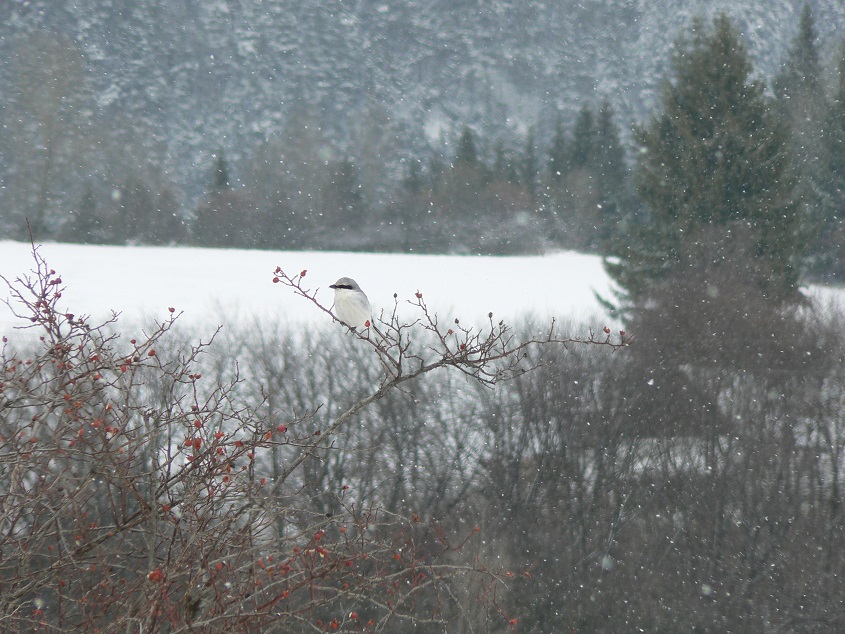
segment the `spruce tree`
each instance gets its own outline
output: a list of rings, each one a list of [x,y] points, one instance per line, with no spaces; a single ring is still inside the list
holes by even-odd
[[[845,238],[845,44],[843,42],[838,70],[838,81],[832,101],[823,120],[823,130],[818,147],[819,164],[818,169],[811,172],[815,206],[815,222],[819,239],[815,241],[815,249],[808,255],[810,273],[817,277],[836,276],[845,276],[845,256],[842,251],[842,245]]]
[[[798,28],[798,32],[788,52],[787,57],[782,69],[773,82],[774,92],[779,99],[794,103],[805,99],[807,92],[816,92],[820,91],[821,64],[816,46],[816,34],[815,21],[810,4],[805,4],[802,11]]]
[[[556,121],[554,134],[549,151],[549,175],[552,182],[559,183],[563,178],[566,173],[568,167],[567,150],[567,145],[563,127],[562,119],[559,114]]]
[[[522,180],[529,195],[532,200],[536,200],[537,186],[537,179],[539,171],[534,130],[533,126],[528,129],[526,137],[522,169]]]
[[[569,160],[571,169],[575,169],[583,167],[587,165],[594,148],[593,147],[595,140],[595,120],[593,112],[589,105],[584,105],[577,115],[574,127]]]
[[[216,154],[214,173],[212,181],[212,193],[217,193],[229,190],[230,188],[230,181],[228,165],[224,154],[224,150],[221,147]]]
[[[651,216],[639,235],[617,252],[618,259],[606,263],[609,273],[623,289],[623,300],[630,308],[652,298],[661,281],[694,269],[701,261],[716,263],[740,252],[749,258],[748,273],[768,298],[796,298],[800,240],[799,207],[794,198],[794,182],[790,175],[789,130],[769,108],[762,83],[752,79],[752,67],[744,43],[726,16],[720,15],[709,29],[699,21],[694,22],[691,37],[680,39],[673,54],[672,76],[664,85],[661,109],[648,124],[634,131],[639,150],[635,174],[637,191]]]
[[[507,149],[503,140],[499,138],[494,147],[494,160],[490,180],[491,182],[505,183],[511,185],[517,185],[520,180],[512,153]]]
[[[406,192],[412,196],[418,196],[423,189],[425,182],[422,166],[420,160],[413,159],[408,162],[406,170],[406,174],[403,180],[403,187]]]
[[[474,137],[473,133],[469,127],[465,127],[459,140],[455,160],[455,165],[475,166],[478,160]]]
[[[100,243],[99,235],[100,223],[97,205],[97,201],[93,185],[90,181],[85,184],[84,192],[77,209],[72,213],[70,222],[64,227],[61,236],[62,240],[69,242],[88,244]]]
[[[597,181],[599,212],[598,236],[600,245],[605,249],[618,230],[617,226],[627,205],[627,171],[624,151],[614,119],[614,112],[609,100],[605,99],[596,116],[593,147],[589,159],[589,164]]]
[[[821,76],[821,65],[816,43],[817,37],[814,17],[810,7],[807,3],[803,9],[798,26],[798,31],[786,55],[781,71],[776,77],[773,84],[779,110],[788,122],[792,131],[793,173],[798,182],[797,195],[809,211],[812,229],[817,236],[824,230],[825,186],[826,171],[821,150],[825,142],[828,105]],[[809,255],[811,260],[818,261],[820,245],[816,244]]]
[[[830,106],[825,127],[827,132],[823,137],[823,155],[825,160],[827,177],[825,181],[825,188],[828,193],[828,206],[825,216],[827,220],[838,221],[845,220],[845,41],[842,46],[838,74],[838,84],[835,98]]]
[[[620,138],[618,129],[614,121],[614,110],[608,99],[604,99],[596,118],[593,148],[590,158],[590,165],[599,176],[605,184],[606,190],[617,192],[624,188],[626,169],[625,153]]]

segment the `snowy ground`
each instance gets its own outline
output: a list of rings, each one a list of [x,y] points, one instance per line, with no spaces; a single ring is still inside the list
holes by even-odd
[[[271,316],[297,323],[320,324],[329,322],[325,315],[281,285],[271,283],[276,265],[292,273],[307,268],[306,282],[320,290],[318,296],[328,307],[334,294],[326,287],[342,275],[355,278],[367,293],[375,309],[390,309],[394,292],[402,302],[419,290],[440,317],[478,323],[492,310],[496,318],[513,323],[529,313],[543,320],[553,317],[570,320],[586,329],[614,325],[604,314],[594,295],[610,296],[611,285],[599,257],[566,251],[543,256],[503,257],[445,256],[319,252],[287,252],[190,248],[94,246],[46,243],[39,248],[47,263],[61,275],[65,286],[62,310],[106,319],[112,310],[122,313],[121,320],[136,321],[167,317],[169,305],[184,313],[179,323],[208,329],[229,320]],[[30,244],[0,240],[0,274],[11,280],[33,269]],[[807,293],[823,306],[845,307],[845,289],[814,286]],[[6,333],[19,324],[6,306],[0,306],[0,332]],[[8,299],[8,289],[1,285],[0,300]]]
[[[67,289],[63,294],[61,309],[102,319],[114,310],[130,321],[166,316],[169,305],[184,313],[181,324],[210,327],[229,320],[272,315],[298,323],[326,323],[325,315],[281,285],[271,283],[276,265],[292,273],[307,269],[306,282],[319,290],[318,299],[331,306],[333,292],[327,287],[340,276],[351,276],[359,282],[376,310],[392,308],[393,294],[397,292],[400,302],[421,291],[428,305],[442,317],[476,323],[492,311],[496,318],[512,322],[529,313],[541,318],[558,317],[596,328],[613,324],[604,316],[593,291],[609,296],[610,284],[599,257],[566,251],[544,256],[508,257],[441,256],[320,252],[288,252],[186,248],[94,246],[47,243],[39,248],[44,259],[60,274]],[[0,274],[9,279],[28,273],[33,267],[30,244],[0,241]],[[6,306],[0,306],[0,331],[7,332],[17,323]],[[0,300],[8,298],[8,288],[0,286]]]

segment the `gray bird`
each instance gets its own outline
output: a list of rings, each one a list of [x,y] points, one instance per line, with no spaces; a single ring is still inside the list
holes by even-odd
[[[367,296],[353,279],[346,277],[342,277],[329,287],[335,290],[335,295],[333,308],[337,317],[348,326],[362,332],[368,328],[367,321],[372,325],[372,310]]]

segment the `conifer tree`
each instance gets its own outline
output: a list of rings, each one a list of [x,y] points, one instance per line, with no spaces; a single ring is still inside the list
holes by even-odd
[[[589,105],[584,105],[577,115],[574,127],[570,155],[570,168],[576,169],[587,165],[593,149],[595,130],[595,121],[593,112]]]
[[[781,71],[773,82],[774,91],[779,99],[793,102],[803,100],[808,91],[815,92],[820,91],[821,66],[816,45],[817,36],[814,17],[810,5],[805,3],[802,11],[797,34],[793,42]]]
[[[799,207],[794,198],[794,181],[790,176],[789,130],[770,109],[761,82],[752,79],[752,67],[744,43],[725,15],[720,15],[709,29],[698,20],[693,26],[691,37],[679,40],[672,60],[672,76],[664,85],[661,110],[644,126],[635,131],[639,152],[635,175],[637,191],[650,212],[650,220],[633,242],[618,250],[618,259],[607,264],[608,271],[624,290],[623,300],[630,308],[649,299],[661,280],[681,275],[703,261],[717,262],[740,250],[749,260],[749,274],[768,297],[784,299],[797,297],[798,256],[801,248]]]
[[[843,43],[838,72],[838,83],[836,96],[830,107],[825,126],[827,132],[823,137],[824,142],[823,153],[825,159],[828,177],[826,181],[826,189],[829,193],[829,207],[825,216],[830,219],[837,220],[845,220],[845,43]]]
[[[403,187],[406,192],[412,196],[418,195],[423,189],[425,183],[423,171],[421,163],[418,159],[413,159],[408,162],[406,170],[406,174],[403,180]]]
[[[628,204],[626,192],[627,188],[627,171],[624,151],[614,119],[614,112],[609,100],[605,99],[599,109],[596,117],[593,146],[589,159],[589,164],[596,177],[599,203],[599,241],[606,246],[617,229],[615,227]]]
[[[229,190],[230,188],[230,181],[228,164],[224,155],[224,151],[221,147],[216,154],[214,173],[212,181],[212,192],[217,193]]]
[[[529,127],[526,137],[525,148],[523,159],[522,180],[529,195],[532,200],[536,200],[537,179],[539,171],[536,148],[535,136],[533,127]]]
[[[325,229],[332,229],[342,232],[354,230],[355,226],[361,223],[363,215],[363,199],[356,164],[349,158],[343,158],[332,166],[330,181],[321,193],[320,200],[321,226]]]
[[[845,238],[845,43],[843,43],[838,68],[838,80],[833,99],[823,120],[822,128],[824,132],[819,139],[818,150],[819,161],[818,169],[811,173],[814,198],[816,205],[815,222],[819,239],[815,241],[815,249],[808,255],[810,273],[816,276],[833,275],[838,277],[845,275],[845,255],[842,251],[842,245]]]
[[[465,127],[458,142],[458,146],[455,158],[455,165],[475,166],[478,160],[474,137],[473,133],[469,127]]]
[[[792,132],[793,173],[798,182],[797,196],[805,205],[809,213],[813,230],[817,235],[824,230],[824,181],[827,175],[820,148],[825,142],[827,117],[829,108],[821,76],[821,65],[816,43],[817,37],[814,16],[809,4],[805,4],[801,14],[797,33],[783,63],[781,71],[773,82],[778,108],[790,125]],[[817,244],[810,255],[812,259],[819,255]]]
[[[99,233],[99,227],[100,223],[98,213],[96,196],[93,185],[90,181],[86,183],[84,192],[76,210],[72,214],[70,220],[63,229],[61,236],[62,240],[76,243],[91,244],[100,242]]]
[[[230,187],[228,164],[221,148],[214,156],[213,172],[208,194],[195,211],[195,218],[192,228],[193,240],[197,245],[215,247],[236,247],[243,248],[256,246],[256,233],[261,223],[256,216],[256,209],[252,202],[245,199],[243,191],[233,191]]]
[[[563,127],[562,118],[558,115],[555,126],[555,131],[549,151],[549,175],[552,182],[559,183],[563,178],[567,170],[567,145]]]
[[[595,128],[593,148],[590,158],[591,166],[608,186],[617,189],[624,184],[626,168],[624,150],[619,135],[619,131],[614,121],[614,110],[609,100],[605,99],[597,113]]]

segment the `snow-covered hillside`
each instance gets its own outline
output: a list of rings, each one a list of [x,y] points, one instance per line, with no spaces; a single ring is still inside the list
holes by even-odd
[[[342,276],[351,276],[361,284],[376,310],[391,308],[395,292],[401,302],[421,291],[430,307],[443,318],[479,321],[492,311],[496,317],[511,322],[530,312],[540,317],[572,318],[586,327],[600,327],[609,322],[600,309],[593,292],[608,295],[611,287],[599,257],[569,252],[541,256],[508,258],[317,252],[285,252],[183,248],[89,246],[49,243],[40,246],[40,253],[61,276],[67,289],[61,300],[68,311],[100,318],[109,316],[111,310],[122,312],[124,319],[165,318],[168,306],[184,312],[181,323],[210,327],[229,320],[276,315],[294,322],[319,324],[328,318],[302,298],[272,281],[276,265],[292,273],[307,269],[306,281],[320,290],[318,297],[330,306],[333,292],[326,287]],[[10,279],[25,274],[34,267],[30,245],[24,243],[0,241],[0,274]],[[7,307],[0,307],[0,330],[7,331],[16,323]],[[0,288],[0,298],[8,299],[8,288]]]
[[[796,33],[803,0],[629,0],[621,3],[592,0],[455,2],[451,0],[370,1],[321,3],[299,0],[238,2],[170,0],[124,3],[90,0],[62,3],[51,0],[0,3],[0,52],[5,60],[15,60],[22,35],[55,32],[69,37],[90,65],[90,81],[98,112],[137,122],[139,134],[159,150],[166,172],[193,199],[205,189],[214,151],[221,146],[235,162],[252,157],[256,142],[281,134],[296,112],[309,111],[341,150],[352,140],[364,138],[382,110],[390,119],[399,157],[420,141],[422,129],[433,131],[435,142],[441,129],[469,124],[490,139],[533,124],[550,131],[560,111],[570,121],[583,103],[610,97],[623,128],[652,109],[675,40],[695,17],[727,12],[746,36],[760,75],[772,77]],[[845,16],[842,0],[812,0],[822,47],[835,51]],[[0,73],[0,89],[14,72]]]

